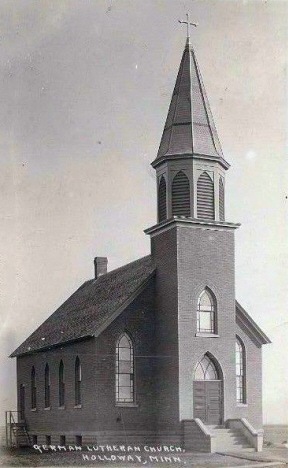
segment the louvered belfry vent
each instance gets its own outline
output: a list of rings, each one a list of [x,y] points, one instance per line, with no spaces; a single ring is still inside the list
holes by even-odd
[[[197,182],[197,217],[203,219],[208,219],[213,220],[215,219],[214,212],[214,185],[212,180],[207,172],[203,172],[200,176]]]
[[[158,192],[158,213],[159,223],[167,218],[166,197],[166,182],[164,176],[162,176],[160,182]]]
[[[173,180],[172,187],[172,216],[190,216],[190,186],[188,177],[184,173],[183,171],[179,171],[176,175]]]
[[[224,185],[223,180],[224,179],[220,178],[219,183],[219,215],[220,221],[224,221],[225,219],[225,210],[224,191]]]

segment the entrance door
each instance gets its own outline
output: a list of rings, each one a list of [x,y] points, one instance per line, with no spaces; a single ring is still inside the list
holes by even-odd
[[[220,373],[217,369],[214,363],[208,355],[204,355],[200,362],[197,364],[194,377],[193,388],[194,418],[199,418],[204,423],[214,425],[222,424],[223,393],[222,390],[222,381],[220,377]]]
[[[193,389],[194,395],[194,418],[198,418],[202,420],[205,424],[216,425],[221,424],[222,420],[221,416],[222,408],[222,391],[221,393],[222,381],[194,381]]]
[[[19,397],[20,407],[20,416],[21,420],[25,420],[25,387],[22,383],[20,386],[20,393]]]

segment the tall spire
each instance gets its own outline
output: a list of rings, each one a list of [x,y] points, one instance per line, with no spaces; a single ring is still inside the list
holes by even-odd
[[[195,52],[190,43],[190,25],[196,26],[196,23],[190,23],[188,14],[187,21],[180,22],[187,25],[187,36],[186,45],[182,57],[167,117],[157,156],[153,164],[154,168],[161,161],[167,159],[180,158],[178,156],[217,159],[226,169],[230,166],[224,159],[220,143],[214,122],[197,60],[195,54]]]

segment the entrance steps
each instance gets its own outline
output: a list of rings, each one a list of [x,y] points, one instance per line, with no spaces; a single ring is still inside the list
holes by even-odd
[[[228,452],[234,451],[238,451],[238,452],[242,450],[254,452],[255,450],[244,435],[239,429],[229,428],[224,427],[226,426],[206,426],[213,438],[213,447],[214,451]]]
[[[18,411],[5,411],[6,441],[6,447],[24,447],[31,446],[31,442],[29,434],[27,431],[27,426],[26,422],[23,418],[23,415]]]
[[[187,451],[204,452],[212,453],[215,452],[221,452],[262,451],[263,441],[263,430],[255,430],[247,420],[243,418],[239,419],[228,419],[223,426],[219,425],[206,425],[198,418],[194,419],[186,420],[182,420],[182,436],[183,446]]]

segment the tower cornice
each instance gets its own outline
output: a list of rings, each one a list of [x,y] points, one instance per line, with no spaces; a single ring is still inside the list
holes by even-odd
[[[187,159],[202,160],[217,162],[226,170],[229,169],[230,165],[222,156],[220,157],[211,155],[201,154],[181,153],[177,154],[173,153],[175,154],[166,154],[161,157],[154,160],[151,164],[153,168],[156,168],[164,162],[168,161],[185,160]]]
[[[198,229],[215,230],[219,231],[220,230],[225,231],[238,229],[242,225],[239,223],[234,223],[223,221],[202,220],[188,217],[180,216],[174,216],[172,217],[144,230],[144,233],[149,235],[153,237],[163,232],[175,227],[179,227],[188,226],[192,228]]]

